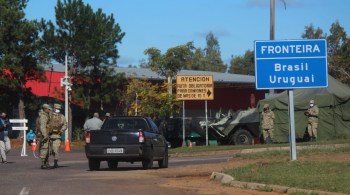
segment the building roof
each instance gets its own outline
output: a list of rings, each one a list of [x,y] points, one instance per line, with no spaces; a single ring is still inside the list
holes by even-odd
[[[238,84],[255,84],[255,76],[237,74],[223,73],[207,71],[189,70],[182,70],[178,72],[178,75],[213,75],[214,82],[217,83]],[[136,68],[120,67],[116,67],[115,69],[117,73],[125,73],[126,77],[133,78],[131,77],[142,79],[140,78],[145,78],[151,80],[157,80],[161,81],[167,79],[165,78],[160,76],[155,72],[150,69],[146,68]],[[62,65],[54,65],[52,70],[59,72],[64,72],[64,66]],[[174,80],[177,78],[173,78]]]
[[[213,75],[214,82],[217,83],[255,83],[255,78],[254,76],[244,75],[225,73],[213,72],[209,71],[187,70],[182,70],[177,73],[179,75]],[[144,78],[146,78],[152,80],[165,80],[166,78],[160,76],[155,72],[149,69],[143,68],[123,68],[125,67],[119,68],[120,67],[116,68],[116,73],[125,73],[127,77]]]

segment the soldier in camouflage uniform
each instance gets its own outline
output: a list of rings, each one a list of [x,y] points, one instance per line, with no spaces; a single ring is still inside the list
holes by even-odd
[[[275,117],[274,112],[271,110],[270,109],[268,104],[265,104],[264,106],[264,110],[262,113],[262,128],[264,140],[266,144],[271,144],[273,140],[274,121]]]
[[[317,133],[318,121],[319,108],[315,104],[314,100],[310,100],[310,105],[309,109],[305,112],[305,114],[308,118],[308,132],[311,141],[316,141],[317,137]]]
[[[67,128],[67,122],[63,114],[60,113],[61,107],[61,105],[59,104],[54,104],[54,110],[52,113],[48,127],[49,132],[50,140],[52,140],[52,147],[54,159],[54,168],[57,168],[58,166],[59,150],[61,142],[61,135]]]
[[[50,114],[52,110],[52,109],[48,104],[44,104],[42,105],[42,109],[39,113],[39,115],[36,122],[36,129],[38,137],[39,145],[39,152],[40,152],[39,156],[41,160],[41,169],[45,169],[49,168],[48,159],[48,145],[49,133],[47,127],[48,124],[50,119]]]

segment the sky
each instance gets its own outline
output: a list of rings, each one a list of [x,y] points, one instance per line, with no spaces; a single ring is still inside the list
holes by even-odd
[[[243,55],[248,50],[254,50],[254,40],[270,40],[270,0],[83,0],[83,2],[90,5],[96,11],[100,8],[108,15],[113,14],[116,23],[120,25],[122,31],[126,33],[121,44],[117,44],[120,57],[117,62],[118,67],[136,66],[140,64],[141,60],[148,60],[143,50],[153,47],[158,48],[163,55],[170,48],[192,41],[195,47],[204,49],[206,45],[206,35],[211,31],[218,40],[222,59],[227,65],[232,57]],[[329,30],[334,22],[338,21],[348,35],[350,34],[350,0],[275,0],[275,40],[300,39],[306,27],[311,24],[315,27],[320,27],[325,34],[330,34]],[[43,18],[55,22],[55,15],[54,8],[57,2],[56,0],[29,0],[26,9],[26,18],[31,20]]]

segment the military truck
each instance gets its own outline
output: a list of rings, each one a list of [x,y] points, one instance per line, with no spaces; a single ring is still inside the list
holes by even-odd
[[[232,144],[237,145],[247,145],[260,142],[259,125],[259,113],[254,109],[241,110],[234,112],[233,110],[229,110],[227,116],[220,111],[216,114],[215,118],[208,118],[208,133],[209,145],[212,143],[216,143],[222,145]],[[185,139],[186,143],[189,141],[198,145],[206,145],[206,122],[205,117],[185,117]],[[172,147],[178,147],[183,145],[183,121],[182,117],[175,117],[177,118],[172,118],[166,121],[164,127],[159,127],[162,129],[167,140],[171,143]]]
[[[255,108],[250,108],[246,110],[241,110],[234,112],[233,110],[229,110],[227,115],[221,113],[221,111],[216,114],[216,119],[208,122],[208,134],[214,135],[219,144],[249,145],[260,142],[259,123],[260,125],[259,114]],[[200,124],[203,129],[205,129],[205,121],[201,121]]]

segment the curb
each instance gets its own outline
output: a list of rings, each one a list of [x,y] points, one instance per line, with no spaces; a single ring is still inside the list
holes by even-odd
[[[310,190],[291,187],[265,184],[248,182],[243,182],[235,180],[232,176],[222,173],[217,172],[213,172],[210,177],[210,179],[219,182],[224,185],[229,186],[247,189],[257,190],[262,191],[271,192],[275,192],[283,194],[283,193],[288,194],[302,193],[306,194],[321,195],[347,195],[343,193],[340,193],[330,192],[315,190]]]

